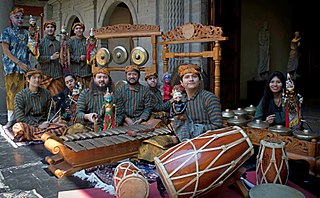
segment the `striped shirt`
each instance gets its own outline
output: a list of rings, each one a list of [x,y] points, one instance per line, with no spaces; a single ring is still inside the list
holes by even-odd
[[[161,91],[157,88],[149,88],[149,89],[154,97],[153,98],[154,102],[153,103],[153,107],[152,111],[157,112],[163,111],[168,112],[170,111],[170,105],[171,105],[169,100],[165,102],[163,102],[162,97]]]
[[[213,130],[222,127],[222,120],[221,109],[220,100],[211,92],[207,91],[203,89],[199,89],[190,99],[187,99],[187,106],[186,113],[189,119],[191,119],[192,123],[195,124],[200,124],[204,125],[203,133],[204,132],[208,130]]]
[[[57,79],[62,77],[63,73],[62,67],[59,62],[59,59],[54,60],[50,60],[50,57],[56,52],[60,52],[60,42],[53,37],[51,36],[47,36],[42,39],[41,40],[39,46],[39,55],[40,53],[38,60],[40,64],[37,68],[38,69],[42,71],[46,76],[49,76],[53,78],[53,79]]]
[[[99,114],[101,109],[105,102],[104,97],[104,93],[94,92],[90,92],[89,88],[85,88],[87,89],[82,90],[79,96],[77,103],[77,111],[76,109],[77,115],[77,120],[85,124],[84,115],[90,113],[95,113]]]
[[[45,89],[41,88],[40,87],[37,93],[32,93],[29,88],[25,88],[18,93],[16,94],[14,102],[14,112],[17,122],[22,122],[26,123],[30,125],[37,126],[42,123],[42,122],[47,121],[47,117],[49,112],[51,101],[51,95],[49,91]],[[53,114],[53,106],[50,113],[51,113],[49,118],[52,118]]]
[[[116,121],[118,126],[122,124],[123,123],[125,118],[128,117],[134,120],[142,119],[143,121],[147,121],[151,115],[151,111],[153,107],[153,97],[151,93],[147,87],[143,85],[139,84],[133,89],[130,89],[129,85],[125,84],[117,90],[115,94],[116,108]]]
[[[11,54],[17,58],[23,63],[29,66],[30,68],[29,61],[29,50],[27,46],[28,40],[28,31],[26,30],[11,26],[9,26],[1,33],[0,38],[0,43],[7,43]],[[5,75],[11,74],[16,72],[21,74],[25,73],[22,69],[7,56],[3,53],[2,58],[4,67]]]
[[[86,55],[87,47],[86,42],[86,38],[84,37],[81,38],[77,37],[73,37],[69,40],[70,60],[71,62],[70,67],[70,71],[73,75],[83,77],[90,76],[92,75],[91,70],[91,66],[86,64],[86,58],[84,61],[80,61],[80,56],[82,55]]]

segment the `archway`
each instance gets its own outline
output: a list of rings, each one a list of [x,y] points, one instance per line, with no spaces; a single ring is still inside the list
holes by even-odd
[[[125,3],[121,2],[117,2],[112,5],[109,8],[103,20],[103,24],[102,25],[103,27],[112,25],[123,24],[133,24],[133,20],[132,15],[128,7]],[[112,60],[109,64],[110,67],[115,66],[121,66],[125,67],[125,66],[130,64],[130,54],[133,44],[133,40],[130,38],[118,38],[114,39],[102,39],[101,42],[101,47],[106,47],[110,52],[112,55],[112,51],[118,46],[122,46],[127,50],[128,58],[124,63],[119,65]],[[121,72],[114,71],[110,73],[112,77],[114,82],[116,82],[119,80],[123,80],[124,78],[124,74],[125,73]]]

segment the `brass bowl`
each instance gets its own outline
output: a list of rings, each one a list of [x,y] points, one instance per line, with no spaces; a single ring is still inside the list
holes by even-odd
[[[276,126],[269,127],[268,130],[273,132],[276,133],[280,134],[281,135],[286,135],[291,136],[292,134],[292,130],[289,128],[287,128],[281,125],[274,125]]]
[[[313,139],[319,140],[320,138],[320,134],[314,132],[310,132],[310,131],[306,129],[302,131],[297,131],[293,132],[293,135],[297,138],[302,140],[311,141]]]
[[[266,122],[259,119],[255,119],[257,120],[254,120],[248,123],[247,126],[252,128],[256,128],[265,129],[269,127],[269,124]]]
[[[222,112],[222,115],[223,119],[227,119],[235,117],[234,116],[234,112],[229,109],[224,109],[226,110]]]
[[[255,108],[252,104],[248,107],[244,108],[245,111],[250,115],[254,116],[256,111],[256,106]]]
[[[246,119],[242,118],[244,117],[238,116],[235,115],[234,117],[227,120],[228,124],[231,126],[246,126],[246,121],[247,123]]]
[[[246,119],[248,114],[248,112],[241,108],[237,108],[239,109],[233,110],[235,116],[240,116]]]

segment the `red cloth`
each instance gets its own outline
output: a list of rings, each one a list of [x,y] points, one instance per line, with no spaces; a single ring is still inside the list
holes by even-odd
[[[75,198],[73,197],[82,198],[95,198],[100,197],[109,198],[113,198],[116,196],[113,196],[106,192],[100,189],[91,188],[89,189],[83,189],[67,191],[59,192],[58,197],[59,198]],[[207,196],[207,197],[214,198],[230,198],[228,197],[237,198],[242,198],[241,194],[240,193],[234,186],[230,186],[222,189],[218,191],[214,191],[208,195]],[[149,197],[152,198],[162,198],[157,188],[157,184],[158,183],[154,182],[150,185],[149,192]],[[315,198],[317,197],[308,192],[297,185],[289,181],[288,181],[287,185],[294,188],[298,190],[304,194],[306,198]],[[256,179],[256,175],[255,171],[250,171],[248,172],[247,173],[247,180],[254,184]],[[165,198],[168,198],[168,195],[166,194]]]

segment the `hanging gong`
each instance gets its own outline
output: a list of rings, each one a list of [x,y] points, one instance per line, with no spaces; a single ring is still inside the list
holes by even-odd
[[[128,54],[126,49],[122,46],[116,46],[113,51],[112,53],[113,59],[114,62],[118,64],[121,64],[125,63],[128,58]]]
[[[99,65],[100,66],[104,66],[108,63],[110,62],[111,56],[109,50],[106,48],[101,48],[97,51],[96,56],[96,60]]]
[[[148,60],[148,54],[146,50],[142,47],[138,47],[140,46],[133,48],[131,52],[131,59],[133,63],[139,66],[144,65]]]

